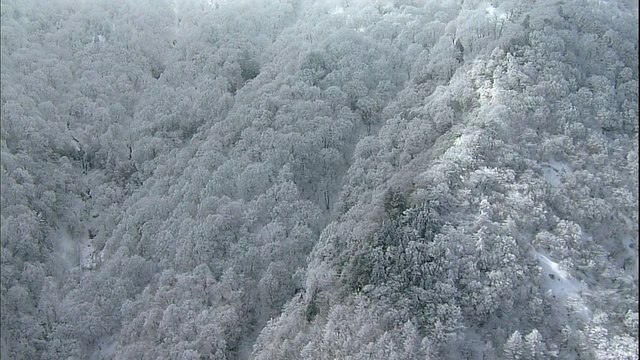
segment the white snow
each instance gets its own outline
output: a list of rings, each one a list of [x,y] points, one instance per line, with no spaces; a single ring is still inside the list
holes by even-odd
[[[98,339],[93,352],[89,359],[96,360],[100,359],[109,358],[114,354],[116,349],[116,345],[115,336],[104,336]]]
[[[56,250],[67,266],[70,269],[74,267],[78,264],[78,252],[77,243],[72,237],[67,227],[60,224],[55,227],[59,230],[53,235],[57,240],[53,242],[58,245]]]
[[[54,242],[58,245],[56,250],[65,263],[68,269],[71,269],[79,266],[83,269],[94,269],[97,263],[94,248],[92,242],[88,237],[79,239],[72,236],[67,226],[61,224],[57,224],[58,231],[53,236],[58,240]]]
[[[345,11],[344,7],[339,7],[339,6],[330,12],[331,15],[335,15],[344,13]]]
[[[80,266],[84,269],[95,269],[96,265],[95,256],[95,249],[90,239],[83,239],[80,243],[79,256]]]
[[[542,254],[535,252],[542,268],[542,276],[541,283],[543,287],[547,289],[547,294],[560,302],[564,302],[569,299],[575,303],[577,314],[585,320],[591,318],[591,311],[584,303],[581,292],[580,283],[567,272],[559,266],[560,265]]]
[[[489,3],[485,8],[485,9],[487,16],[490,20],[499,20],[503,21],[507,19],[507,16],[505,12],[498,9],[491,3]]]
[[[564,299],[569,295],[577,292],[579,288],[576,284],[576,281],[564,270],[557,264],[544,255],[538,253],[537,255],[543,271],[543,284],[546,284],[556,298]]]
[[[546,180],[554,186],[559,186],[560,184],[560,180],[556,172],[551,168],[547,167],[543,167],[544,176]]]
[[[562,172],[570,174],[574,172],[570,165],[566,164],[567,163],[557,161],[553,159],[551,159],[548,164],[554,169],[559,172]]]
[[[551,159],[549,162],[540,164],[542,168],[545,178],[548,182],[554,186],[559,186],[561,183],[561,179],[559,175],[560,173],[568,174],[572,174],[573,170],[568,164]]]
[[[629,235],[624,235],[621,240],[623,247],[625,251],[625,257],[633,257],[636,255],[635,252],[635,243],[633,237]]]
[[[620,240],[623,249],[621,253],[618,253],[618,257],[616,263],[616,267],[620,269],[625,267],[625,262],[627,265],[624,272],[631,274],[636,280],[638,275],[637,272],[638,258],[635,247],[636,242],[634,238],[630,235],[624,235]],[[629,259],[633,259],[636,260],[629,264]],[[632,264],[634,266],[628,266]]]

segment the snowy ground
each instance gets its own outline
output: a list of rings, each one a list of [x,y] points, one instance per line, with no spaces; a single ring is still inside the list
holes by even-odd
[[[79,258],[80,267],[84,269],[95,269],[96,266],[95,249],[91,240],[87,239],[83,239],[78,242],[80,243],[79,248],[80,253]]]
[[[569,174],[573,173],[573,170],[568,164],[551,159],[548,163],[544,163],[540,164],[542,168],[544,175],[545,179],[551,184],[555,186],[559,186],[561,182],[561,174]]]
[[[573,277],[565,270],[560,267],[560,265],[541,253],[535,253],[542,269],[542,274],[541,285],[546,289],[546,293],[557,301],[563,303],[570,300],[576,304],[578,314],[585,322],[591,318],[591,312],[582,298],[582,291],[580,282]]]
[[[116,346],[115,339],[111,336],[104,336],[98,340],[94,350],[91,356],[90,355],[90,360],[97,360],[107,358],[114,354]]]
[[[542,269],[541,285],[549,296],[561,303],[565,303],[569,300],[574,303],[577,308],[578,315],[585,321],[591,318],[591,310],[586,306],[582,296],[582,290],[580,282],[571,275],[557,263],[544,254],[536,251],[536,256]],[[562,178],[563,174],[573,174],[573,169],[569,165],[563,162],[552,159],[547,162],[540,164],[545,180],[554,186],[560,186],[562,182]],[[588,234],[584,233],[582,235],[583,242],[592,241],[592,237]]]
[[[88,237],[80,238],[74,238],[66,225],[59,224],[57,233],[53,236],[57,237],[58,251],[61,257],[65,262],[68,269],[79,267],[83,269],[94,269],[96,265],[95,250],[91,241]]]
[[[78,243],[72,237],[68,229],[65,225],[61,224],[57,226],[58,230],[54,236],[58,239],[53,243],[58,244],[58,252],[65,263],[67,268],[70,269],[78,265],[79,261],[78,248]]]
[[[86,270],[94,269],[96,265],[96,254],[91,240],[88,236],[81,238],[77,238],[73,237],[67,226],[63,224],[57,226],[58,230],[54,235],[56,238],[58,246],[57,251],[67,269],[71,270],[79,268]],[[96,340],[95,348],[92,352],[90,359],[94,360],[110,358],[110,356],[115,350],[116,343],[112,336],[106,336]]]
[[[617,257],[615,261],[615,266],[619,269],[624,269],[625,272],[633,277],[637,280],[638,276],[638,258],[636,250],[636,240],[630,235],[624,235],[620,240],[622,251],[618,252]]]

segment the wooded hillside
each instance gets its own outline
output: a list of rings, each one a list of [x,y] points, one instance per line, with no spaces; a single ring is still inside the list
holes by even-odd
[[[1,359],[638,359],[638,4],[632,1],[318,0],[54,0],[1,0],[1,344]]]

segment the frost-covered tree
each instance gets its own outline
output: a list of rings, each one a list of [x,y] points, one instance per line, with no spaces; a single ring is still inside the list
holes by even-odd
[[[2,3],[1,132],[2,270],[1,274],[2,358],[258,358],[262,359],[337,358],[545,358],[634,357],[638,314],[630,311],[637,303],[637,170],[637,6],[627,1],[592,2],[436,1],[168,1],[108,2],[8,0]]]

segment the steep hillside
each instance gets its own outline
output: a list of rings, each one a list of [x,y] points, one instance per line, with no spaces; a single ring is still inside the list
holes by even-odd
[[[406,359],[638,359],[638,4],[622,1],[325,1],[299,0],[261,1],[160,1],[2,0],[1,99],[2,192],[1,359],[341,359],[345,358]]]

